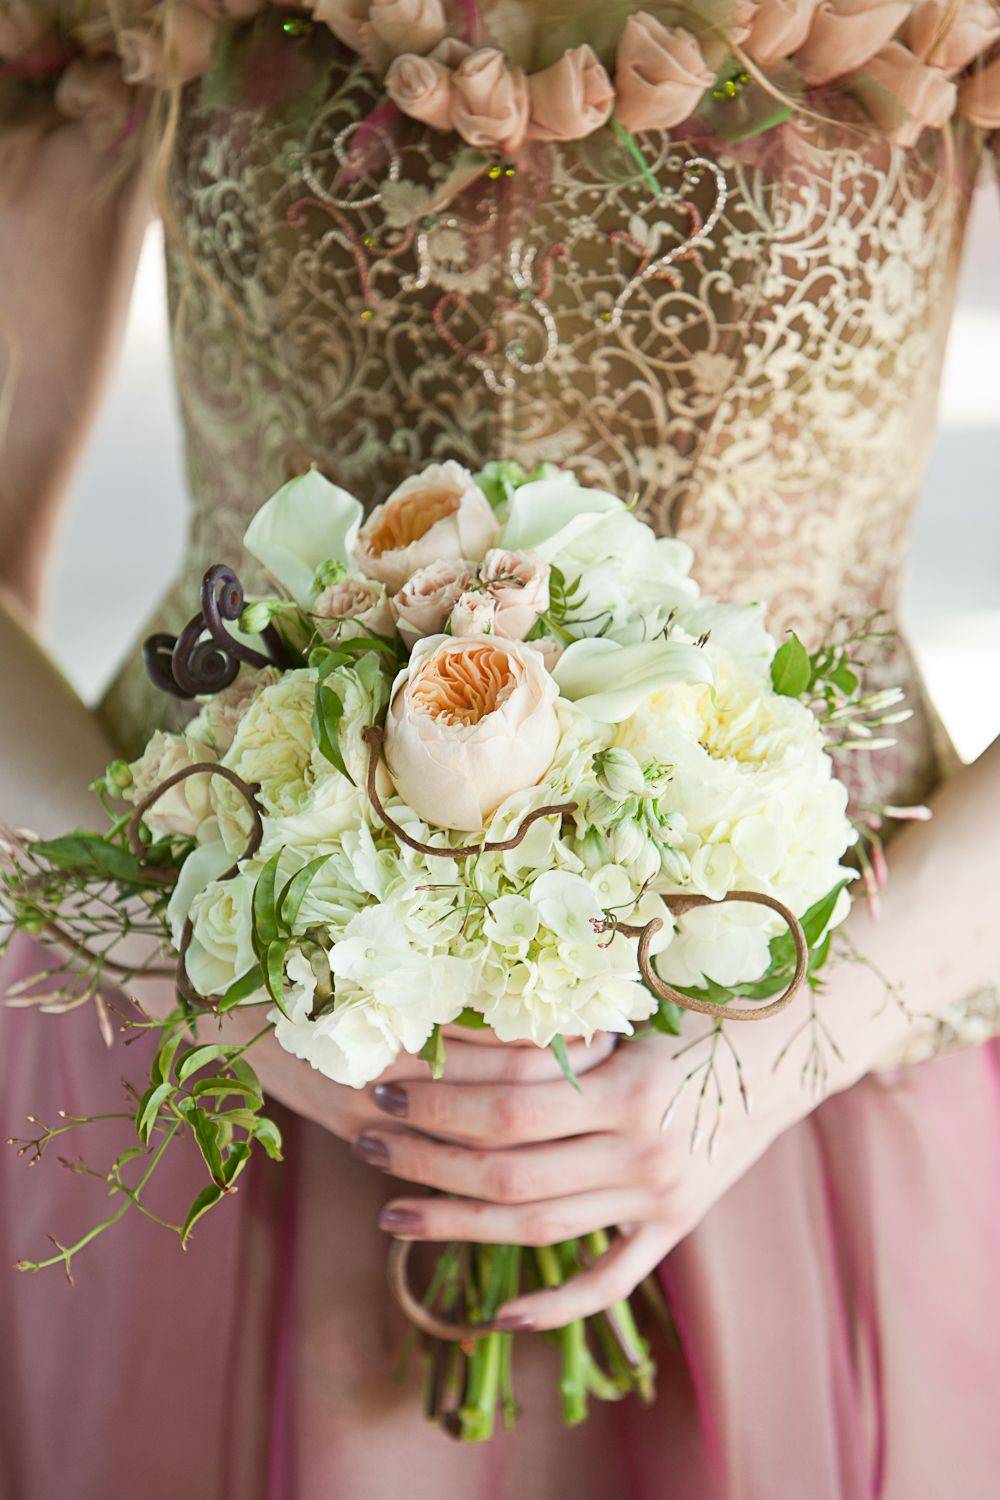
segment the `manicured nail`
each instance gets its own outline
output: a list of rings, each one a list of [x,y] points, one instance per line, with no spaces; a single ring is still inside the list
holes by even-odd
[[[408,1113],[408,1097],[405,1089],[394,1083],[376,1085],[374,1092],[374,1101],[377,1107],[386,1113],[396,1117],[406,1117]]]
[[[424,1219],[420,1213],[411,1209],[396,1207],[385,1207],[379,1217],[378,1224],[381,1229],[394,1234],[409,1235],[418,1235],[424,1232]]]
[[[500,1331],[515,1332],[530,1331],[534,1326],[533,1319],[527,1314],[515,1312],[501,1312],[493,1319],[493,1327]]]
[[[352,1153],[360,1160],[377,1167],[382,1168],[388,1167],[389,1161],[389,1151],[384,1141],[373,1135],[361,1134],[352,1141],[351,1146]]]

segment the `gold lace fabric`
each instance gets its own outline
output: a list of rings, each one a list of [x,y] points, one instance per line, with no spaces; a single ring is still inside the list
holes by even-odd
[[[639,164],[609,131],[575,144],[536,146],[515,167],[497,164],[459,192],[448,139],[407,119],[379,124],[380,92],[366,72],[332,47],[323,92],[309,111],[205,107],[194,87],[185,95],[172,161],[168,232],[174,347],[193,501],[191,544],[183,576],[154,623],[176,628],[192,608],[201,571],[215,559],[246,568],[239,541],[249,516],[282,481],[313,463],[371,505],[420,464],[450,456],[475,467],[492,458],[563,462],[587,482],[636,499],[644,518],[691,543],[701,586],[730,600],[767,600],[776,634],[793,627],[808,641],[896,607],[906,532],[926,460],[967,204],[981,137],[961,127],[949,135],[949,158],[931,135],[917,151],[890,147],[846,118],[839,124],[798,119],[727,153],[659,131],[643,136]],[[917,711],[895,750],[870,758],[855,790],[863,802],[922,798],[938,773],[941,742],[903,647],[881,672],[911,685]],[[111,694],[107,712],[122,741],[133,746],[169,711],[131,663]]]

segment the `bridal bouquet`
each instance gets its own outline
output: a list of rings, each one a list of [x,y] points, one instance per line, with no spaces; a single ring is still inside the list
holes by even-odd
[[[107,832],[10,840],[4,899],[13,922],[70,952],[48,975],[45,1009],[94,1000],[110,1033],[108,988],[161,969],[167,956],[178,1005],[166,1020],[136,1019],[158,1042],[147,1087],[132,1098],[138,1140],[108,1172],[115,1210],[100,1230],[145,1202],[152,1171],[179,1133],[192,1136],[205,1162],[207,1183],[177,1229],[185,1243],[200,1218],[232,1192],[255,1147],[279,1158],[281,1142],[244,1045],[213,1039],[213,1023],[235,1008],[258,1008],[259,1030],[339,1084],[367,1086],[404,1050],[447,1072],[447,1026],[489,1028],[497,1040],[552,1048],[573,1087],[565,1040],[650,1027],[676,1035],[684,1007],[727,1020],[772,1014],[819,968],[849,901],[842,857],[855,836],[827,749],[849,736],[868,737],[897,695],[864,696],[846,647],[810,654],[794,636],[776,650],[758,607],[735,607],[699,595],[683,543],[657,538],[618,497],[582,486],[553,466],[490,465],[477,476],[448,461],[407,480],[365,519],[359,502],[314,471],[285,485],[252,519],[244,544],[273,582],[273,592],[248,601],[234,572],[220,565],[205,574],[200,610],[177,639],[160,635],[147,642],[148,669],[163,688],[198,705],[183,733],[155,733],[138,761],[113,763],[97,788],[113,820]],[[437,1412],[467,1439],[488,1436],[498,1409],[511,1418],[510,1334],[489,1329],[491,1315],[524,1284],[556,1284],[607,1247],[605,1235],[537,1251],[503,1246],[447,1246],[421,1298],[409,1287],[405,1245],[393,1249],[393,1287],[416,1324],[455,1353],[436,1365]],[[649,1393],[653,1366],[630,1304],[560,1332],[566,1418],[581,1420],[589,1394]],[[36,1155],[75,1118],[19,1145]],[[85,1241],[25,1267],[70,1263]],[[145,938],[155,956],[127,956]]]

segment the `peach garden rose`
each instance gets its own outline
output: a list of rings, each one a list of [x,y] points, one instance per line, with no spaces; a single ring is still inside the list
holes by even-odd
[[[415,572],[391,600],[392,613],[400,636],[408,647],[412,647],[420,638],[441,633],[455,603],[475,574],[475,564],[467,559],[435,561]]]
[[[480,561],[495,539],[500,527],[489,503],[467,470],[454,461],[433,465],[402,483],[383,504],[376,507],[361,529],[354,547],[355,562],[364,574],[383,583],[391,592],[400,589],[417,570],[441,559]]]
[[[529,646],[490,636],[465,639],[438,637],[417,643],[408,668],[397,679],[386,720],[385,757],[399,795],[431,825],[457,830],[479,830],[507,796],[536,784],[550,767],[558,741],[557,686],[544,667],[541,654]]]

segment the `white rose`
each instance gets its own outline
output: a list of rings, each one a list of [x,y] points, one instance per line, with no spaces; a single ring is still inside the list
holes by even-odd
[[[285,673],[279,680],[259,693],[243,716],[223,763],[248,782],[258,784],[260,799],[268,812],[283,815],[299,811],[315,778],[312,720],[317,673],[311,670],[299,669]],[[221,786],[212,792],[216,804],[232,805],[234,789],[223,790]]]
[[[187,736],[156,731],[140,758],[131,764],[132,785],[124,794],[127,800],[137,804],[175,773],[202,762],[215,763],[217,756],[208,745]],[[146,825],[155,836],[181,835],[195,837],[203,824],[212,815],[211,782],[219,778],[197,774],[185,778],[156,801],[142,817]]]
[[[252,945],[252,897],[259,871],[242,873],[227,881],[214,881],[195,896],[189,913],[193,926],[193,936],[184,961],[187,973],[196,990],[204,996],[220,994],[252,968],[255,961]]]

